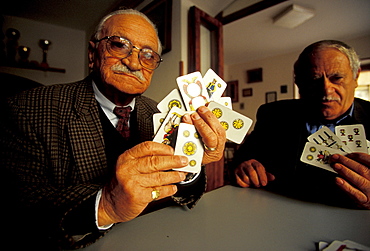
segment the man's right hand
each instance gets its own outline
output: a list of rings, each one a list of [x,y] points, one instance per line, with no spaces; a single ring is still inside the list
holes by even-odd
[[[119,222],[123,222],[131,220],[138,216],[147,206],[152,200],[152,191],[157,190],[159,194],[158,200],[175,194],[177,191],[176,183],[183,181],[186,177],[185,172],[171,171],[171,169],[185,167],[188,163],[188,159],[183,156],[176,156],[172,147],[159,143],[146,141],[126,151],[119,156],[116,165],[115,176],[110,183],[104,187],[99,205],[98,222],[100,226]]]
[[[275,176],[265,170],[264,166],[259,162],[257,160],[251,159],[252,160],[245,161],[240,164],[234,171],[234,173],[236,177],[236,181],[239,186],[244,187],[258,187],[265,186],[271,181],[275,180]]]

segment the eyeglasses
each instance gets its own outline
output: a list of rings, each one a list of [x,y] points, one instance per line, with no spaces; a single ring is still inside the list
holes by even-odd
[[[134,48],[139,51],[138,56],[139,61],[142,66],[147,69],[152,70],[156,69],[160,64],[163,60],[158,53],[148,48],[143,48],[141,49],[135,46],[128,40],[124,38],[117,36],[107,36],[99,40],[95,40],[95,42],[99,42],[103,40],[107,40],[106,46],[109,53],[113,56],[122,59],[126,58],[132,54]]]

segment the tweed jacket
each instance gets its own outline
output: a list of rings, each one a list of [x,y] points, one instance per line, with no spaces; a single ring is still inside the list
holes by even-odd
[[[60,247],[69,248],[79,248],[100,238],[104,233],[96,228],[94,211],[96,194],[110,178],[110,170],[107,170],[107,160],[98,104],[94,97],[91,78],[87,78],[75,83],[40,87],[20,94],[14,98],[9,99],[7,109],[1,109],[7,119],[1,121],[1,169],[7,180],[5,189],[12,191],[13,195],[9,197],[17,208],[18,215],[22,215],[22,222],[26,219],[31,222],[30,232],[35,232],[41,244],[43,235],[47,236],[47,241]],[[136,99],[135,109],[137,113],[137,124],[140,142],[153,139],[152,114],[158,112],[155,101],[139,95]],[[193,198],[180,200],[184,204],[193,203],[202,195],[198,195]]]
[[[251,159],[255,159],[262,163],[268,171],[275,175],[275,181],[269,183],[273,189],[281,188],[290,192],[294,192],[307,198],[316,200],[322,194],[321,200],[327,200],[327,197],[335,198],[333,194],[338,194],[338,197],[343,197],[341,192],[336,190],[336,186],[333,180],[335,176],[334,174],[325,170],[315,167],[303,164],[300,160],[304,145],[307,141],[308,133],[306,127],[306,123],[311,109],[301,100],[283,100],[272,103],[264,104],[258,109],[256,125],[252,133],[248,136],[235,155],[233,165],[234,169],[243,161]],[[346,124],[355,124],[359,123],[364,125],[368,140],[370,137],[370,102],[355,98],[353,117],[349,120],[342,122]],[[323,195],[325,190],[330,191],[327,196]]]

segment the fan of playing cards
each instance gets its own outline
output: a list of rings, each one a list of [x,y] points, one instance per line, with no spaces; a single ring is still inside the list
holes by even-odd
[[[218,119],[225,130],[227,139],[236,143],[241,143],[250,127],[252,123],[251,119],[232,110],[231,101],[231,97],[221,97],[227,86],[227,84],[210,68],[202,78],[201,72],[195,72],[176,78],[178,89],[172,90],[157,106],[161,113],[153,114],[154,133],[155,135],[153,141],[169,145],[175,149],[175,154],[189,157],[189,165],[180,170],[192,173],[198,173],[201,169],[201,164],[204,150],[202,141],[194,126],[186,123],[181,123],[182,116],[186,113],[191,113],[201,106],[208,105],[208,107]]]
[[[302,162],[322,168],[332,172],[336,172],[330,167],[330,156],[334,154],[339,154],[344,155],[353,152],[360,152],[369,153],[369,143],[366,139],[365,131],[362,124],[357,124],[353,125],[341,125],[335,127],[335,134],[328,127],[324,126],[316,132],[308,137],[308,142],[306,144],[300,159]]]

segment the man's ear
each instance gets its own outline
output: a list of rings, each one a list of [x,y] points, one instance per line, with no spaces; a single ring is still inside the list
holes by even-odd
[[[92,41],[89,41],[88,54],[88,58],[89,62],[88,66],[91,70],[93,68],[95,55],[96,50],[95,45],[96,44]]]

